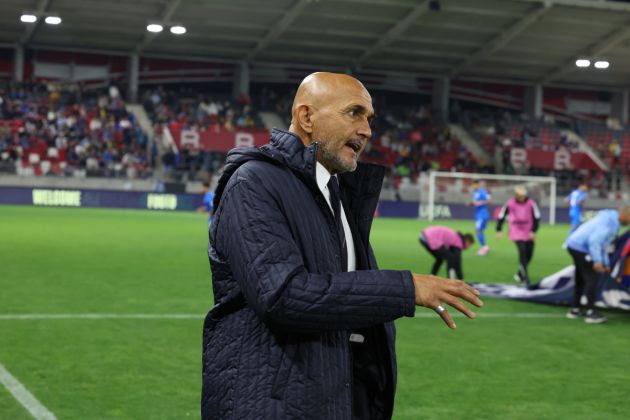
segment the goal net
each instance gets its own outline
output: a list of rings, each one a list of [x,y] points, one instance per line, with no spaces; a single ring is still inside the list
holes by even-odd
[[[488,191],[492,197],[490,208],[492,218],[501,206],[514,196],[514,187],[521,185],[526,188],[529,196],[537,202],[542,214],[542,221],[546,221],[551,225],[555,224],[556,200],[556,179],[552,177],[526,176],[431,171],[420,178],[420,205],[419,214],[422,219],[434,220],[442,218],[465,218],[468,213],[472,219],[474,212],[473,208],[466,205],[472,200],[473,192],[471,185],[474,180],[480,181],[480,185]]]

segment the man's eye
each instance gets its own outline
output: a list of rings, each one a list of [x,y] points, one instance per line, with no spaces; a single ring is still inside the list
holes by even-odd
[[[349,112],[348,110],[348,115],[352,117],[354,117],[356,114],[356,110],[350,110]]]

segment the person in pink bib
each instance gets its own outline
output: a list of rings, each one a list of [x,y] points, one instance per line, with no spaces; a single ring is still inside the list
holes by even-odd
[[[502,235],[502,227],[506,217],[508,218],[509,230],[509,238],[514,241],[518,249],[519,269],[514,276],[514,279],[529,288],[530,282],[527,268],[533,256],[535,234],[538,229],[541,216],[539,208],[535,201],[527,196],[527,189],[520,185],[514,188],[514,197],[507,201],[500,211],[496,227],[497,235],[497,239],[501,239]]]
[[[462,280],[464,278],[461,259],[461,252],[473,245],[475,241],[473,235],[469,233],[461,233],[447,227],[441,226],[433,226],[425,229],[420,233],[420,244],[433,256],[435,260],[431,270],[432,276],[437,274],[444,260],[447,262],[447,273],[449,278]]]

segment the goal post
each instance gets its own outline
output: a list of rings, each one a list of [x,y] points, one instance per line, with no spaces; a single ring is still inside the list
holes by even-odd
[[[548,223],[554,226],[556,213],[556,177],[530,176],[451,172],[430,171],[424,182],[421,181],[420,207],[419,214],[426,214],[426,218],[432,222],[435,218],[436,201],[442,201],[460,203],[464,203],[470,200],[470,191],[465,186],[475,180],[480,180],[485,188],[489,190],[493,198],[494,205],[501,205],[508,199],[513,196],[513,187],[517,185],[524,185],[533,199],[537,201],[539,206],[548,208]],[[426,211],[422,211],[423,204],[427,206]]]

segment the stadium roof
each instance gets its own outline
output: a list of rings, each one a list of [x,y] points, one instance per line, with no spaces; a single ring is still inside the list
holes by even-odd
[[[123,54],[139,53],[176,57],[216,59],[238,62],[304,64],[351,70],[389,70],[430,77],[444,76],[518,82],[599,86],[626,88],[630,85],[630,4],[616,1],[584,0],[445,0],[437,1],[405,0],[47,0],[1,0],[0,5],[0,46],[8,47],[20,44],[30,48],[58,49]],[[60,25],[26,24],[19,21],[22,12],[33,12],[40,16],[56,14],[64,20]],[[610,62],[609,69],[577,68],[574,61],[579,58],[604,59]],[[147,23],[162,22],[167,29],[158,35],[146,31]],[[168,25],[180,24],[188,28],[185,35],[178,36],[168,33]]]

